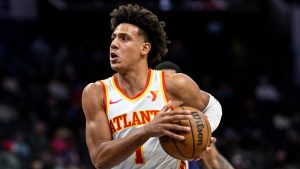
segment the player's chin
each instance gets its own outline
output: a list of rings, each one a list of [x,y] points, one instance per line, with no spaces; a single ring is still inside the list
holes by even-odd
[[[117,73],[120,69],[120,65],[111,63],[111,66],[112,70],[116,71]]]

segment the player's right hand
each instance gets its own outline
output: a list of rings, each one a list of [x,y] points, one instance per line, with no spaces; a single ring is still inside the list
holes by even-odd
[[[175,121],[192,119],[191,111],[189,110],[174,110],[168,111],[172,105],[172,101],[169,101],[164,107],[154,118],[154,119],[144,126],[145,133],[146,132],[149,136],[150,137],[155,137],[168,136],[172,138],[180,140],[184,140],[186,138],[183,136],[175,133],[182,132],[190,132],[191,128],[190,127],[182,126],[181,125],[176,123],[177,122]]]

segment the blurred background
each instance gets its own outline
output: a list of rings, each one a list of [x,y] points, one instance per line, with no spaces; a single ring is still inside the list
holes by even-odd
[[[85,120],[81,106],[81,91],[88,83],[109,77],[114,73],[110,68],[108,54],[111,34],[109,12],[121,3],[134,2],[150,9],[167,23],[166,30],[171,43],[168,56],[162,60],[170,60],[176,63],[199,84],[200,88],[213,94],[223,105],[223,118],[219,127],[213,134],[217,139],[217,146],[220,152],[238,169],[300,169],[300,161],[300,100],[300,2],[291,0],[155,0],[132,1],[104,0],[0,0],[0,169],[25,169],[29,168],[40,169],[87,169],[92,168],[85,141]],[[149,65],[153,68],[156,63]]]

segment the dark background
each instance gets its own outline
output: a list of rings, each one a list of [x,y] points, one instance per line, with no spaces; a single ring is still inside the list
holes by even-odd
[[[156,13],[160,19],[166,21],[166,32],[171,43],[168,55],[164,60],[174,61],[190,76],[199,84],[200,88],[212,94],[221,102],[223,109],[223,116],[220,126],[213,134],[218,140],[217,145],[220,152],[238,169],[254,168],[259,169],[281,168],[288,169],[300,168],[298,153],[300,145],[299,126],[300,100],[295,68],[299,66],[295,60],[296,56],[294,46],[295,32],[292,26],[300,20],[293,20],[293,8],[299,6],[296,1],[268,0],[261,1],[237,0],[195,0],[177,1],[173,0],[171,9],[165,10],[159,6],[160,1],[127,1],[138,2]],[[7,168],[92,168],[86,146],[84,132],[85,120],[81,107],[81,91],[88,83],[109,77],[114,73],[110,68],[108,55],[111,32],[109,22],[109,12],[124,1],[78,0],[39,1],[31,0],[18,2],[22,7],[15,7],[12,1],[0,0],[0,7],[0,121],[0,166]],[[149,67],[153,67],[158,63],[152,63]]]

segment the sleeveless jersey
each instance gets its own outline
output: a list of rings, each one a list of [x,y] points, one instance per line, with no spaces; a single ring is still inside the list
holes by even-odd
[[[134,98],[127,96],[118,85],[116,74],[110,78],[100,81],[104,85],[105,95],[105,108],[110,125],[113,139],[116,139],[125,137],[139,128],[151,121],[154,117],[164,106],[168,101],[165,91],[164,78],[163,72],[150,69],[149,68],[147,81],[146,85],[142,91]],[[186,169],[186,162],[179,160],[173,158],[166,153],[161,146],[157,137],[152,137],[147,141],[130,156],[124,161],[112,169]]]

